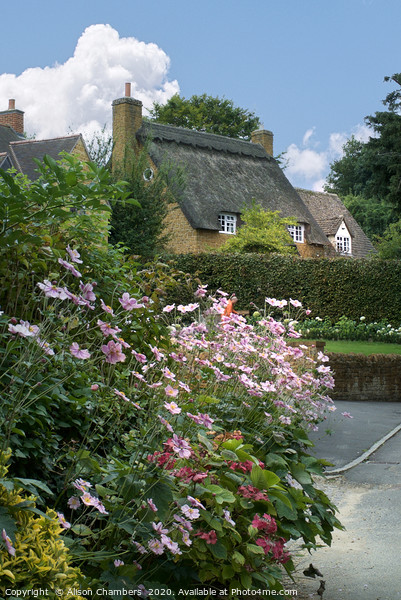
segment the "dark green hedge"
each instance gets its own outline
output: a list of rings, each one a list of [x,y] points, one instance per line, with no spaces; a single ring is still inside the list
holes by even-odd
[[[311,308],[313,316],[328,317],[336,321],[343,315],[353,319],[365,316],[367,320],[372,322],[386,318],[395,325],[401,323],[401,261],[372,259],[302,259],[298,257],[274,255],[238,254],[231,255],[206,253],[169,256],[176,268],[199,278],[212,292],[219,288],[227,292],[235,292],[239,299],[239,308],[248,309],[251,302],[262,308],[265,297],[290,298],[300,300],[306,308]],[[193,302],[193,291],[182,285],[176,289],[170,300],[180,302]]]

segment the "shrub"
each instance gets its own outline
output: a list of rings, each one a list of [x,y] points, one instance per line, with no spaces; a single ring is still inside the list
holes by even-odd
[[[97,298],[94,290],[76,276],[79,254],[69,248],[71,262],[60,261],[71,283],[43,281],[39,286],[45,299],[42,322],[36,326],[26,322],[8,323],[7,352],[12,354],[12,364],[23,364],[32,371],[22,379],[5,372],[5,382],[12,381],[12,398],[21,398],[4,416],[10,432],[20,430],[21,411],[34,422],[38,417],[32,377],[46,367],[43,401],[56,396],[59,408],[64,400],[69,405],[63,416],[67,432],[74,423],[74,438],[63,436],[64,445],[51,464],[61,472],[52,482],[57,489],[57,510],[62,510],[68,524],[65,533],[73,560],[78,560],[94,591],[99,588],[138,590],[138,586],[171,589],[170,598],[189,580],[215,585],[258,589],[261,580],[268,589],[281,589],[281,564],[291,573],[292,563],[285,549],[286,540],[301,538],[309,549],[316,545],[318,536],[329,544],[333,527],[340,526],[328,498],[313,486],[312,473],[322,473],[323,462],[308,456],[307,428],[316,426],[330,402],[324,388],[334,385],[327,366],[305,358],[301,349],[287,345],[283,336],[298,337],[290,321],[286,326],[267,315],[253,328],[241,317],[220,320],[226,296],[206,298],[205,287],[198,288],[198,302],[153,312],[156,302],[116,289],[116,300],[109,306]],[[30,348],[34,358],[27,360],[23,352]],[[45,415],[55,409],[52,401],[45,409]],[[173,325],[162,324],[169,317]]]
[[[397,343],[401,343],[401,327],[394,327],[386,320],[372,323],[366,322],[366,318],[363,316],[356,321],[343,316],[336,323],[327,318],[323,320],[318,317],[314,319],[307,319],[296,324],[296,329],[304,338],[311,339],[354,340],[363,340],[379,342]]]
[[[368,322],[381,321],[385,319],[395,323],[401,323],[401,262],[396,260],[327,258],[305,259],[283,255],[241,254],[233,254],[226,256],[221,253],[196,255],[192,254],[170,256],[176,268],[197,278],[213,292],[219,289],[235,292],[238,298],[238,306],[242,309],[252,309],[252,305],[263,306],[266,296],[277,298],[296,298],[311,310],[313,315],[338,321],[343,315],[357,321],[361,315],[365,316]],[[191,302],[194,289],[190,292],[186,285],[175,289],[170,297],[169,302]]]
[[[40,482],[17,480],[7,477],[8,469],[6,465],[10,452],[0,452],[0,527],[2,531],[2,542],[0,548],[0,592],[6,594],[8,590],[34,590],[38,588],[46,591],[46,598],[83,598],[72,590],[80,590],[83,580],[80,570],[71,566],[69,552],[60,534],[64,531],[65,523],[62,517],[52,510],[47,510],[45,514],[36,508],[35,496],[22,494],[21,485],[28,484],[28,487]]]

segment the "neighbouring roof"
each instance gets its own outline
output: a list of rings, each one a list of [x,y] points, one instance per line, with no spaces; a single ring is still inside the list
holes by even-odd
[[[37,164],[35,163],[34,159],[42,160],[45,154],[50,155],[54,160],[59,160],[61,152],[71,153],[77,145],[78,141],[82,138],[81,134],[74,135],[44,140],[29,140],[11,141],[9,145],[10,156],[13,164],[17,169],[28,177],[31,181],[36,180],[39,176]]]
[[[138,140],[142,142],[149,140],[149,155],[157,167],[164,161],[183,167],[186,180],[185,188],[180,191],[178,201],[183,212],[193,228],[219,231],[218,214],[224,212],[240,214],[244,206],[253,199],[266,210],[280,211],[282,217],[295,217],[298,222],[306,224],[306,239],[310,244],[329,245],[328,239],[296,191],[285,176],[275,159],[268,155],[261,145],[237,139],[161,124],[145,122],[137,133]]]
[[[8,169],[12,168],[12,164],[8,154],[6,153],[8,152],[0,152],[0,168],[4,170],[8,170]]]
[[[15,141],[21,140],[21,136],[11,127],[4,125],[0,125],[0,153],[8,153],[9,147],[10,142]]]
[[[307,206],[324,232],[328,236],[335,236],[342,222],[344,221],[352,237],[352,256],[356,258],[364,258],[376,252],[375,248],[360,226],[338,196],[332,193],[309,191],[310,190],[297,189],[297,190],[303,201]]]

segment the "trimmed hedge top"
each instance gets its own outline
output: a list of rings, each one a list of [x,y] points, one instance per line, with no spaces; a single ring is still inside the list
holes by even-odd
[[[176,268],[200,279],[203,284],[207,284],[210,291],[221,289],[230,293],[235,292],[239,300],[238,305],[240,309],[252,309],[252,303],[262,309],[266,297],[289,298],[300,300],[305,308],[312,309],[312,316],[328,317],[333,320],[337,320],[344,315],[355,320],[364,315],[369,322],[385,319],[395,323],[401,323],[401,261],[393,260],[329,258],[316,258],[302,259],[298,257],[280,255],[203,253],[168,256]],[[174,297],[169,299],[181,302],[193,301],[192,290],[182,286],[173,291]]]

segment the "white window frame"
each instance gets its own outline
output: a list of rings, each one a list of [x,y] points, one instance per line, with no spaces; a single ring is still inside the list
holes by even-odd
[[[296,243],[304,243],[304,234],[305,230],[304,225],[300,224],[296,224],[298,225],[288,225],[288,231],[292,238],[295,244]]]
[[[237,215],[232,213],[220,213],[218,216],[219,224],[220,228],[219,233],[223,233],[233,235],[237,234],[236,233],[237,219]]]
[[[352,252],[351,241],[351,237],[348,235],[343,235],[336,235],[335,239],[336,243],[336,251],[342,254],[349,254],[349,256]]]

